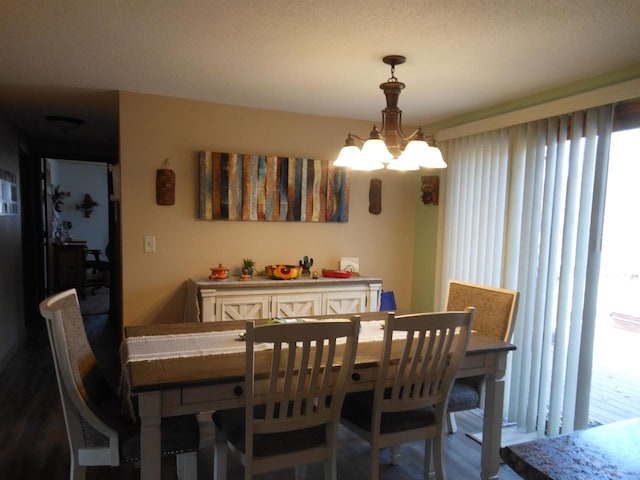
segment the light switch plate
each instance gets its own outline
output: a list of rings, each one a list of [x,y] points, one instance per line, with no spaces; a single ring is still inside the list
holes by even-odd
[[[145,235],[144,238],[144,252],[147,253],[154,253],[156,250],[156,241],[155,236],[151,235]]]

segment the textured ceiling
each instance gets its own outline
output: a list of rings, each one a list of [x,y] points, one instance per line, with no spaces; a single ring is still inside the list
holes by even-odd
[[[84,130],[105,133],[114,120],[117,98],[112,92],[123,90],[303,113],[378,121],[385,99],[378,85],[390,76],[389,68],[380,61],[385,54],[407,55],[407,63],[396,68],[396,76],[407,85],[399,101],[407,124],[425,124],[640,64],[640,0],[408,0],[395,2],[372,0],[228,0],[0,0],[0,110],[23,129],[52,128],[41,124],[44,114],[76,115],[88,120]]]

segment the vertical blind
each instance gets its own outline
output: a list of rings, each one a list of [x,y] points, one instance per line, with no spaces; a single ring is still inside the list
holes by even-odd
[[[519,290],[521,294],[513,341],[518,348],[511,357],[508,372],[505,413],[527,431],[547,435],[583,428],[587,425],[591,361],[599,269],[599,253],[613,107],[605,106],[472,136],[454,139],[444,143],[449,165],[444,187],[439,236],[440,261],[438,276],[441,306],[448,279],[456,279]]]

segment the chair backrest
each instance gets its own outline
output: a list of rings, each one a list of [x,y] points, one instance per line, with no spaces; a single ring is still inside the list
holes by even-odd
[[[254,322],[247,322],[246,377],[245,413],[246,417],[246,452],[252,452],[253,434],[272,433],[297,430],[332,423],[337,432],[346,383],[354,364],[360,321],[359,316],[347,319],[264,325],[256,327]],[[256,370],[256,354],[270,358],[269,372]],[[255,344],[270,343],[274,349],[255,353]],[[254,405],[265,405],[264,414],[254,415]],[[338,339],[346,339],[346,343],[340,344]]]
[[[518,306],[519,292],[505,289],[486,286],[454,280],[449,281],[446,305],[446,311],[459,311],[471,306],[476,308],[474,324],[474,330],[483,335],[503,341],[509,341],[513,331],[514,320]]]
[[[382,359],[374,398],[372,432],[379,432],[380,413],[415,410],[434,406],[440,418],[444,414],[449,394],[459,366],[468,345],[475,310],[471,307],[462,312],[444,312],[412,314],[399,316],[389,313],[385,326]],[[397,365],[392,364],[393,359],[399,356]],[[391,376],[390,368],[395,369]]]
[[[98,410],[94,408],[94,402],[104,395],[112,395],[112,391],[100,370],[86,335],[76,292],[74,288],[57,294],[42,301],[39,306],[41,315],[45,318],[58,382],[72,458],[81,465],[119,465],[120,458],[119,454],[118,433],[101,418]],[[95,448],[97,444],[103,448]]]

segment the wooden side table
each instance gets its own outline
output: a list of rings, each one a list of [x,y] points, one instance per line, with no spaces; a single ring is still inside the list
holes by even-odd
[[[84,288],[86,275],[85,268],[86,242],[74,242],[72,243],[64,243],[54,244],[53,249],[53,269],[53,288],[54,292],[58,292],[73,288],[75,288],[80,299],[85,299],[85,293]]]

